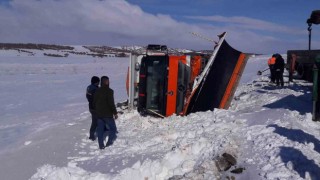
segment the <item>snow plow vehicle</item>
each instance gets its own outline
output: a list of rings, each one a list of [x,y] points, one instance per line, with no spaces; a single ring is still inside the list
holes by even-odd
[[[216,44],[212,54],[200,53],[193,53],[173,54],[168,52],[168,48],[164,45],[148,45],[145,54],[138,54],[132,53],[130,59],[130,65],[128,69],[127,81],[128,105],[130,109],[137,109],[140,114],[145,115],[153,115],[161,117],[166,117],[174,114],[181,115],[187,115],[194,112],[212,110],[216,108],[228,109],[249,56],[246,54],[234,49],[225,41],[226,32],[218,36],[219,40]]]
[[[320,82],[319,84],[320,75],[319,71],[320,67],[320,50],[311,50],[311,33],[312,27],[311,29],[312,24],[316,24],[316,25],[320,24],[320,10],[316,10],[311,13],[309,20],[308,18],[307,20],[309,35],[309,50],[287,50],[287,66],[289,73],[289,81],[291,81],[295,78],[306,80],[313,83],[313,96],[312,98],[313,102],[312,119],[315,121],[320,121],[320,100],[319,96],[320,92]]]
[[[308,28],[309,36],[309,49],[307,50],[288,50],[287,53],[287,61],[289,73],[289,81],[293,81],[293,74],[297,74],[297,78],[303,79],[312,82],[313,80],[313,69],[316,57],[320,55],[320,50],[311,50],[311,38],[312,24],[316,24],[314,25],[320,24],[320,10],[314,10],[316,11],[312,11],[312,12],[309,19],[307,19]]]

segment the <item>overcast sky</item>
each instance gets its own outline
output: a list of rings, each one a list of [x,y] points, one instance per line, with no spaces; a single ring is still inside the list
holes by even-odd
[[[320,8],[319,0],[212,0],[10,0],[0,0],[0,42],[31,43],[44,43],[74,45],[107,45],[111,46],[128,45],[167,44],[169,47],[180,48],[203,49],[212,49],[212,42],[201,39],[191,34],[192,31],[211,39],[217,40],[216,36],[224,31],[228,32],[227,40],[232,46],[241,51],[255,53],[285,53],[290,49],[308,49],[308,34],[306,21],[310,16],[311,12]],[[312,33],[313,41],[311,46],[315,49],[320,49],[320,26],[314,24]]]

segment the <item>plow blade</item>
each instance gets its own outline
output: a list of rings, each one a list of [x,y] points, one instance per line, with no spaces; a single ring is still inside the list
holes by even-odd
[[[195,112],[212,110],[216,108],[228,109],[236,89],[249,56],[248,55],[234,49],[224,40],[226,33],[223,34],[219,35],[220,39],[209,61],[205,70],[201,75],[197,83],[194,87],[190,97],[187,102],[184,112],[185,115]]]

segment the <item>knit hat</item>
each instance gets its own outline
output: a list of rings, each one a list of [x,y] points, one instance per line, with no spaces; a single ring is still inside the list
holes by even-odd
[[[100,82],[100,81],[99,77],[95,76],[94,75],[91,79],[91,84],[95,84]]]

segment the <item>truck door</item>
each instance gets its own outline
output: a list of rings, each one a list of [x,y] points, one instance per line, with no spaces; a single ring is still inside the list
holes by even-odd
[[[166,116],[169,116],[175,113],[178,114],[183,111],[184,101],[187,87],[189,82],[190,76],[190,67],[186,65],[186,56],[169,56],[168,85],[167,93],[166,110]]]

